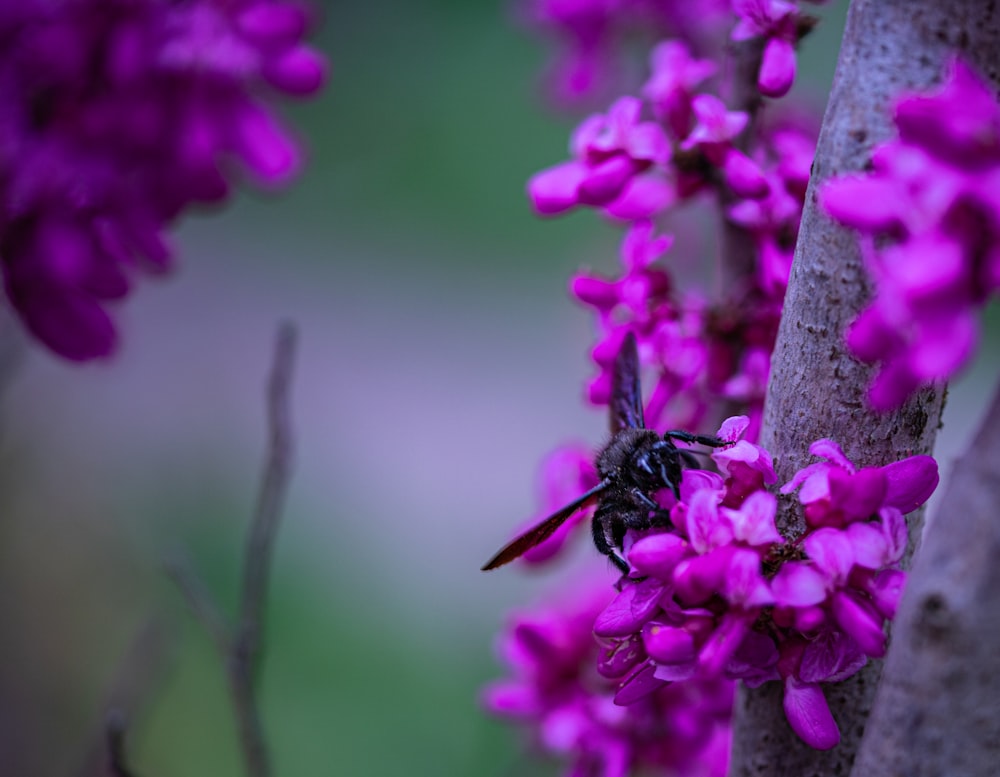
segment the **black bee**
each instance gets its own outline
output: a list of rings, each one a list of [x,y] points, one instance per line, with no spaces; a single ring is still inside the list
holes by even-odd
[[[637,348],[634,335],[630,331],[625,338],[614,365],[610,411],[611,439],[598,455],[595,464],[602,481],[596,486],[506,545],[482,567],[483,571],[491,570],[514,560],[546,539],[575,512],[596,501],[598,505],[592,520],[592,534],[597,549],[606,556],[623,572],[628,572],[629,566],[621,554],[624,537],[629,529],[640,530],[667,524],[669,516],[652,497],[660,489],[669,488],[678,499],[683,466],[697,469],[699,463],[690,451],[678,448],[673,441],[696,443],[716,448],[730,443],[715,437],[695,435],[682,431],[668,431],[662,436],[644,426]]]

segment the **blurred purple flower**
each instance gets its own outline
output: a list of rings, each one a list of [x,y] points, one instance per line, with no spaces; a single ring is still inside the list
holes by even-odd
[[[302,163],[297,144],[267,106],[274,95],[309,96],[321,88],[327,68],[323,57],[302,42],[311,20],[303,7],[280,0],[193,0],[184,4],[162,0],[82,0],[72,3],[22,2],[0,13],[0,215],[0,252],[7,295],[30,331],[57,354],[77,361],[111,354],[118,340],[108,303],[126,295],[135,271],[162,272],[170,268],[172,253],[164,232],[193,203],[221,203],[244,172],[266,187],[285,184]]]
[[[700,0],[696,2],[679,2],[659,0],[518,0],[519,14],[526,24],[539,29],[558,40],[556,53],[545,74],[548,95],[559,107],[577,107],[594,104],[594,99],[604,99],[615,89],[621,89],[624,75],[628,72],[627,61],[628,41],[637,37],[654,39],[677,35],[702,47],[718,36],[731,20],[729,0]]]
[[[543,460],[541,470],[540,495],[541,509],[539,514],[526,523],[519,531],[526,530],[597,485],[599,477],[593,463],[591,450],[581,445],[567,445],[556,449]],[[578,511],[558,528],[550,537],[524,553],[522,558],[525,562],[533,564],[546,561],[560,551],[575,527],[590,518],[593,512],[592,508],[585,508]]]
[[[650,58],[651,75],[643,87],[643,94],[651,103],[654,113],[675,138],[684,138],[690,133],[693,116],[694,88],[717,72],[718,66],[713,60],[693,58],[687,45],[681,40],[666,40],[654,48]]]
[[[874,301],[853,323],[847,335],[848,347],[860,359],[882,365],[870,389],[869,400],[878,410],[896,407],[921,386],[951,376],[970,359],[978,338],[977,313],[1000,286],[1000,105],[990,87],[964,61],[952,60],[940,88],[929,93],[904,95],[897,101],[895,114],[898,136],[873,150],[872,172],[826,181],[821,191],[821,203],[832,217],[863,234],[862,253],[877,292]]]
[[[594,620],[613,592],[604,589],[587,593],[574,588],[572,603],[515,616],[500,642],[500,653],[514,674],[485,688],[482,701],[493,713],[529,725],[541,750],[570,760],[566,774],[593,777],[621,777],[645,770],[673,772],[699,777],[723,777],[728,761],[729,726],[733,696],[733,684],[721,678],[668,685],[654,680],[650,685],[644,647],[640,639],[596,641],[592,632]],[[613,679],[627,675],[623,683]]]
[[[738,41],[759,37],[764,38],[764,45],[758,77],[758,88],[762,94],[771,97],[781,97],[789,91],[795,79],[796,64],[795,45],[798,41],[800,17],[795,3],[784,0],[733,0],[733,8],[739,20],[731,35],[733,40]]]
[[[655,166],[664,167],[671,157],[671,147],[661,127],[656,122],[640,121],[642,102],[632,97],[622,97],[613,104],[606,115],[598,114],[590,116],[575,131],[570,144],[574,159],[543,171],[533,176],[528,185],[528,192],[537,211],[544,215],[559,214],[577,205],[606,206],[615,201],[638,175]]]

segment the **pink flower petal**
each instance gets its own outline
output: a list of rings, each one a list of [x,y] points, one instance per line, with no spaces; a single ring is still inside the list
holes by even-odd
[[[888,569],[880,572],[874,577],[867,590],[872,597],[872,601],[879,613],[889,619],[895,618],[901,598],[905,589],[906,573],[900,570]]]
[[[771,589],[778,604],[794,607],[806,607],[822,603],[827,597],[826,582],[824,576],[810,564],[801,562],[788,562],[783,565],[771,581]]]
[[[867,659],[854,640],[839,630],[828,630],[807,644],[802,654],[798,675],[799,680],[810,683],[827,682],[839,682],[855,674],[867,663]]]
[[[719,676],[729,663],[740,646],[750,629],[753,619],[740,614],[726,613],[721,619],[717,628],[703,646],[698,656],[698,666],[705,675],[709,677]]]
[[[616,155],[598,164],[589,168],[581,181],[577,190],[577,194],[580,202],[588,205],[601,206],[608,204],[619,195],[636,171],[636,165],[630,158],[624,155]]]
[[[846,533],[837,529],[829,528],[822,528],[808,535],[803,542],[804,549],[808,555],[814,562],[818,570],[824,574],[832,583],[842,583],[846,580],[854,563],[854,551]]]
[[[638,667],[624,680],[619,684],[618,689],[614,697],[614,704],[621,706],[626,706],[654,692],[667,683],[656,677],[656,666],[650,662]]]
[[[568,161],[542,171],[532,176],[528,183],[528,194],[536,211],[542,215],[554,215],[570,209],[579,203],[578,190],[587,173],[586,166],[576,161]]]
[[[791,676],[786,679],[783,705],[786,716],[793,731],[809,746],[819,750],[828,750],[836,746],[840,740],[839,730],[819,685],[800,681]]]
[[[831,439],[820,439],[810,445],[809,452],[814,456],[825,458],[830,462],[839,466],[851,473],[855,471],[854,465],[846,456],[839,445]]]
[[[852,546],[855,564],[870,570],[877,570],[887,563],[888,548],[885,536],[880,527],[868,522],[853,523],[845,530]]]
[[[643,627],[642,636],[644,646],[650,657],[661,664],[685,664],[691,662],[696,656],[694,640],[691,633],[681,628],[676,628],[660,623],[648,623]]]
[[[736,549],[731,545],[725,545],[705,555],[682,560],[675,569],[674,580],[678,599],[686,605],[696,605],[703,602],[715,593],[721,591],[725,584],[731,558]]]
[[[730,604],[746,609],[768,606],[774,603],[774,597],[762,574],[760,558],[756,552],[745,549],[739,549],[733,552],[721,591]]]
[[[758,75],[758,88],[763,95],[774,98],[782,97],[788,92],[794,82],[796,69],[796,58],[794,46],[791,42],[783,38],[774,37],[768,40],[764,50],[760,69]]]
[[[878,659],[885,655],[885,635],[882,628],[881,618],[870,605],[864,604],[857,598],[845,592],[838,592],[833,599],[833,612],[838,624],[856,641],[867,655]]]
[[[887,483],[882,470],[874,468],[864,468],[852,475],[839,468],[835,467],[830,469],[828,477],[831,503],[841,510],[847,522],[866,519],[874,515],[882,505],[887,491]]]
[[[820,206],[836,220],[849,227],[865,232],[881,232],[891,228],[900,222],[901,201],[899,184],[894,180],[887,180],[861,175],[851,175],[825,181],[819,188]]]
[[[732,532],[730,524],[719,513],[718,496],[714,491],[701,490],[694,493],[689,503],[686,518],[686,527],[687,535],[694,550],[702,554],[727,543],[732,540]]]
[[[743,153],[731,148],[726,154],[722,166],[725,179],[727,184],[734,193],[739,196],[754,199],[763,198],[769,193],[770,189],[767,179],[758,165]]]
[[[600,675],[607,678],[620,678],[635,666],[647,658],[642,639],[639,634],[633,634],[626,638],[619,640],[613,640],[609,646],[602,648],[598,658],[597,670]]]
[[[679,200],[675,185],[649,170],[646,174],[634,177],[624,188],[618,197],[605,206],[605,212],[613,218],[629,222],[651,218],[671,208]]]
[[[776,496],[765,491],[756,491],[745,499],[739,510],[720,508],[721,512],[731,521],[734,538],[751,546],[758,547],[774,543],[779,544],[785,541],[775,527],[775,518],[777,506]]]
[[[626,582],[620,593],[597,618],[594,625],[594,633],[600,637],[615,637],[626,636],[639,630],[643,624],[653,616],[658,608],[658,602],[664,584],[652,577],[638,582]]]
[[[886,553],[885,564],[891,564],[898,563],[902,558],[909,543],[908,530],[905,518],[899,509],[892,507],[885,507],[879,512],[882,522],[881,529],[886,542]]]
[[[735,442],[741,439],[749,424],[749,418],[745,415],[729,417],[724,421],[717,432],[717,436],[722,439],[731,442]]]
[[[647,535],[635,542],[628,551],[627,557],[634,571],[643,576],[653,576],[663,580],[670,580],[677,563],[691,552],[688,543],[677,535],[669,532]]]
[[[882,467],[887,481],[887,491],[884,502],[885,506],[896,507],[904,513],[908,513],[923,504],[931,495],[939,483],[938,463],[930,456],[914,456]]]

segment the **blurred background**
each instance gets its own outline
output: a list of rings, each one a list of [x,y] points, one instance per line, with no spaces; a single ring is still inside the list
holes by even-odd
[[[317,42],[333,64],[332,80],[321,99],[287,112],[311,153],[311,163],[297,185],[279,196],[246,195],[225,212],[186,220],[178,234],[182,267],[168,280],[145,280],[119,313],[125,347],[112,363],[73,367],[29,346],[3,388],[0,510],[0,775],[79,775],[100,731],[103,706],[139,633],[155,618],[171,649],[129,732],[129,757],[138,775],[231,777],[243,773],[224,674],[208,637],[191,617],[162,569],[166,555],[182,548],[227,612],[234,612],[243,546],[265,452],[264,386],[278,320],[294,319],[301,335],[294,380],[295,472],[272,567],[260,704],[278,775],[495,775],[555,773],[554,766],[530,761],[518,732],[484,717],[477,703],[478,688],[502,671],[492,654],[494,637],[508,610],[539,599],[566,575],[507,569],[484,576],[478,568],[535,508],[536,464],[554,445],[574,439],[598,446],[606,420],[581,402],[591,336],[589,315],[571,304],[565,291],[570,272],[582,265],[613,271],[619,234],[588,213],[546,223],[532,216],[522,189],[530,173],[563,159],[573,118],[546,110],[537,83],[551,48],[519,26],[504,2],[380,0],[376,3],[329,3]],[[952,390],[940,449],[944,462],[963,446],[998,369],[982,359]],[[804,49],[800,94],[821,107],[831,78],[846,4],[836,4]]]

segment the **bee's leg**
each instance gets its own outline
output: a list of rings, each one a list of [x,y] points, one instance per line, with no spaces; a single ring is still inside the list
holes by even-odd
[[[652,515],[651,522],[655,525],[660,525],[667,526],[671,525],[670,516],[670,511],[664,509],[655,501],[639,488],[634,488],[631,492],[636,499],[649,508],[649,511]],[[668,487],[670,487],[679,501],[679,495],[672,487],[669,480],[667,480]]]
[[[679,449],[678,454],[680,458],[689,469],[702,469],[701,464],[695,455],[687,450]]]
[[[624,521],[617,521],[613,512],[599,508],[592,519],[592,532],[594,543],[599,551],[610,559],[622,573],[627,574],[630,570],[630,566],[621,555],[619,550],[627,528]]]
[[[671,490],[678,502],[681,501],[679,490],[679,483],[675,482],[667,471],[667,468],[665,464],[661,464],[660,471],[661,479],[667,488]]]
[[[710,447],[721,447],[732,443],[713,436],[696,435],[680,430],[672,430],[664,433],[663,437],[666,439],[674,439],[689,443],[696,443]]]

